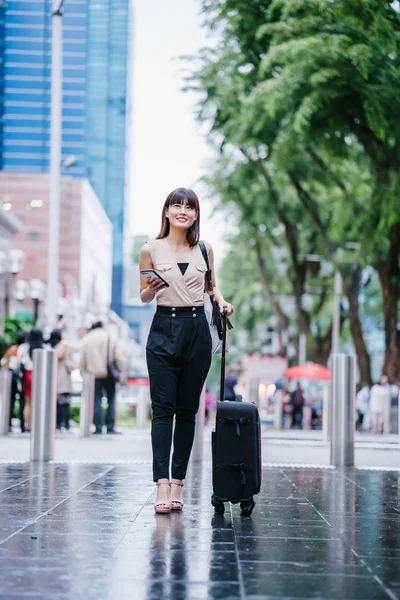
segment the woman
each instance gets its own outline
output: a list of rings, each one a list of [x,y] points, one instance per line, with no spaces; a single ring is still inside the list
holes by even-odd
[[[24,374],[23,393],[25,398],[24,415],[24,419],[26,426],[25,431],[30,431],[31,423],[31,405],[32,385],[33,351],[36,349],[40,349],[44,347],[43,336],[42,330],[34,327],[29,333],[28,338],[28,342],[20,345],[16,354],[19,357],[24,370]]]
[[[58,360],[57,375],[57,408],[56,429],[60,431],[63,424],[67,432],[70,428],[70,411],[72,388],[72,382],[71,375],[74,365],[72,358],[72,353],[73,349],[67,344],[63,338],[61,329],[56,329],[51,332],[49,342],[50,346],[56,351]]]
[[[211,362],[211,337],[204,311],[204,296],[206,264],[198,244],[200,231],[200,211],[198,198],[191,189],[178,188],[168,195],[163,207],[161,229],[158,237],[144,245],[140,254],[140,270],[155,269],[167,284],[160,280],[141,276],[140,294],[142,302],[149,303],[156,297],[157,309],[150,331],[146,350],[152,406],[153,478],[157,486],[155,513],[168,513],[172,510],[181,510],[183,506],[182,490],[194,437],[196,414],[198,410],[200,396]],[[225,301],[215,282],[213,252],[210,245],[206,244],[210,266],[213,276],[214,295],[221,311],[226,307],[229,315],[234,311],[232,305]],[[175,417],[174,448],[172,459],[171,480],[169,471],[174,415]]]

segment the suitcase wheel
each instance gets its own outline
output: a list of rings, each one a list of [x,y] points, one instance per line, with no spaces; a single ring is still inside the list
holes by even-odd
[[[212,495],[211,499],[211,503],[214,508],[217,515],[223,515],[225,511],[225,506],[223,502],[218,498],[214,495]]]
[[[253,499],[240,503],[241,511],[242,516],[250,516],[255,506],[255,503]]]

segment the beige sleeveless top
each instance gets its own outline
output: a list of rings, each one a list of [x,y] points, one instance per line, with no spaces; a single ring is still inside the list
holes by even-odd
[[[204,295],[206,264],[199,246],[197,245],[190,249],[189,261],[188,268],[183,276],[178,265],[175,254],[168,242],[166,238],[157,240],[151,240],[147,242],[154,268],[163,278],[169,284],[169,288],[164,288],[156,293],[156,301],[157,305],[164,306],[179,307],[186,306],[200,306],[204,304]],[[211,245],[205,242],[205,245],[208,253]]]

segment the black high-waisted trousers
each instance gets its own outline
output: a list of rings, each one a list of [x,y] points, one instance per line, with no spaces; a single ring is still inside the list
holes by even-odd
[[[204,312],[204,307],[158,307],[150,331],[146,349],[147,364],[149,373],[152,410],[153,481],[163,478],[169,478],[169,471],[173,426],[173,419],[175,414],[175,426],[171,474],[172,478],[181,480],[185,477],[194,437],[196,415],[202,390],[211,362],[211,354],[212,348],[210,331]]]

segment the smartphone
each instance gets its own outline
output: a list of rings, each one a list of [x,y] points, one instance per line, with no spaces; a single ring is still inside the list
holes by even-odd
[[[141,270],[140,272],[145,278],[150,277],[151,277],[151,282],[157,279],[161,280],[165,285],[167,287],[169,287],[169,285],[155,270],[151,269],[144,269],[146,270]]]

